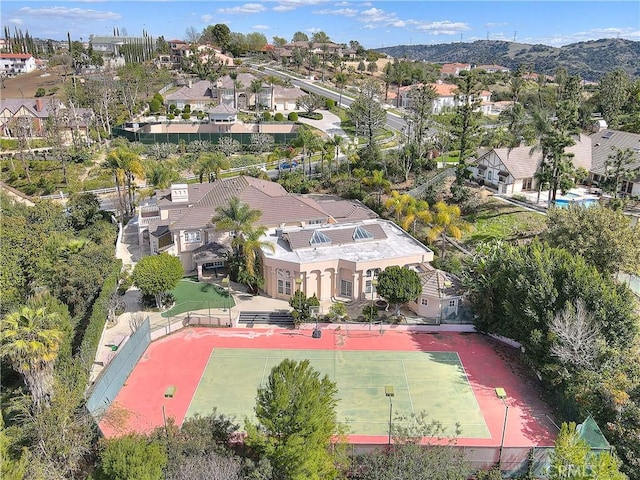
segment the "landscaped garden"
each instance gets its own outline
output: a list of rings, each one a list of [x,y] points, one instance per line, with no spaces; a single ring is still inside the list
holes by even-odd
[[[514,241],[519,239],[530,238],[539,234],[545,229],[546,215],[528,210],[522,207],[494,198],[488,198],[479,206],[475,212],[466,216],[465,220],[473,225],[473,230],[465,234],[462,238],[462,244],[468,248],[472,248],[483,242],[495,240]]]

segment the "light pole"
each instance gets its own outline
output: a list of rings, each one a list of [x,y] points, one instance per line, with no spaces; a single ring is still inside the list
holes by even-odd
[[[388,445],[391,446],[392,428],[392,399],[394,396],[394,387],[389,385],[385,386],[385,396],[389,398],[389,415],[388,438]]]
[[[377,281],[374,277],[371,282],[371,307],[369,312],[370,322],[370,331],[372,328],[372,324],[374,312],[374,298],[375,288],[377,284]]]
[[[225,308],[223,311],[227,310],[227,306],[228,308],[229,320],[229,325],[231,328],[232,324],[231,316],[230,293],[230,278],[228,274],[227,276],[223,278],[221,282],[223,286],[227,286],[227,296],[225,299]]]
[[[299,322],[301,322],[303,316],[302,315],[302,296],[301,289],[302,279],[300,278],[296,278],[295,280],[296,288],[296,292],[300,292],[301,293],[297,293],[298,297],[298,310]]]
[[[504,389],[499,387],[494,389],[497,397],[502,400],[505,407],[505,412],[501,440],[499,454],[499,467],[501,471],[503,470],[502,465],[502,459],[506,429],[507,425],[508,413],[509,406],[506,402],[507,395]]]

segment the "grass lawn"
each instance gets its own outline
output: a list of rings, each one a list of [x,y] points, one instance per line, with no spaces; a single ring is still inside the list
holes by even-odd
[[[546,216],[540,213],[530,211],[518,206],[510,204],[494,198],[487,198],[475,213],[464,218],[474,226],[473,231],[465,234],[462,239],[463,245],[473,248],[480,243],[493,240],[503,240],[507,241],[534,236],[542,232],[545,228]]]
[[[205,282],[198,282],[195,277],[188,277],[181,280],[176,288],[170,292],[175,296],[176,304],[169,310],[162,313],[162,317],[168,317],[191,311],[200,310],[205,310],[209,308],[227,308],[235,306],[233,297],[229,298],[226,291],[215,285]]]

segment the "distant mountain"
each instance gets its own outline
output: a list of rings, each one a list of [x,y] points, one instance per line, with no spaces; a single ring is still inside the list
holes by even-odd
[[[558,48],[539,44],[533,45],[502,41],[482,40],[471,43],[458,43],[431,45],[403,45],[374,49],[394,57],[442,63],[498,64],[514,70],[520,65],[526,64],[535,72],[553,75],[557,67],[563,66],[572,74],[579,74],[584,80],[597,81],[606,73],[622,67],[631,77],[640,78],[640,42],[621,39],[603,39],[594,41],[575,43]]]

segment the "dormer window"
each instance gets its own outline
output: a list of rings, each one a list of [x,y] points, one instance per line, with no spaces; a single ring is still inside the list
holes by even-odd
[[[189,232],[187,231],[184,233],[185,243],[200,243],[201,241],[201,232],[199,231],[193,231]]]

